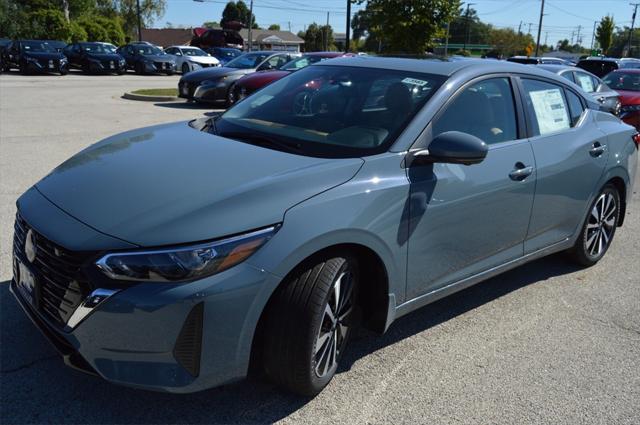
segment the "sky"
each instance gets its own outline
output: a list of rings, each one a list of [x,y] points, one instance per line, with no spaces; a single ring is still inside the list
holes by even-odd
[[[616,26],[630,26],[633,10],[629,0],[545,0],[545,7],[541,38],[541,43],[554,44],[565,38],[576,42],[578,38],[578,30],[583,47],[591,47],[594,22],[608,14],[613,16]],[[291,29],[295,34],[313,22],[325,24],[329,11],[329,21],[335,32],[344,32],[346,23],[346,0],[254,0],[254,12],[258,24],[264,28],[272,24],[279,24],[283,30]],[[541,4],[541,0],[472,0],[472,8],[476,9],[481,20],[500,28],[509,27],[517,31],[521,23],[522,32],[530,32],[536,39]],[[203,2],[191,0],[167,0],[167,9],[163,18],[156,21],[153,26],[161,28],[170,23],[174,26],[183,26],[188,27],[199,26],[206,21],[219,21],[227,0],[207,0]],[[365,6],[352,5],[352,12]],[[635,26],[640,26],[640,13]],[[244,0],[249,5],[249,0]]]

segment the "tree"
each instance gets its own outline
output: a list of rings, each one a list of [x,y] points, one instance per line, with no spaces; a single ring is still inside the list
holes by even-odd
[[[220,26],[219,22],[215,21],[208,21],[203,23],[203,27],[208,28],[216,28],[220,27]]]
[[[138,22],[136,0],[113,0],[113,9],[118,13],[122,20],[122,25],[126,34],[132,35],[137,33]],[[142,24],[143,27],[147,27],[153,24],[156,19],[160,18],[164,15],[166,8],[166,0],[140,0]]]
[[[444,35],[444,23],[451,21],[458,12],[460,5],[459,0],[432,0],[427,2],[423,0],[367,0],[366,11],[370,18],[368,32],[376,38],[382,41],[383,50],[390,52],[415,53],[422,54],[433,45],[433,39]],[[357,0],[357,4],[362,4],[366,0]]]
[[[308,52],[328,50],[335,50],[333,31],[332,27],[327,25],[321,26],[314,22],[308,26],[306,32],[301,32],[297,34],[305,40],[305,51]],[[325,47],[325,41],[326,43],[326,50]]]
[[[503,57],[506,57],[518,54],[525,54],[530,53],[535,45],[533,38],[530,34],[518,33],[510,28],[500,29],[491,27],[489,35],[489,42],[493,47],[492,53],[494,53]]]
[[[271,24],[268,28],[268,30],[275,31],[280,31],[281,29],[280,25],[278,24]]]
[[[351,21],[352,37],[354,40],[358,40],[365,36],[368,33],[370,25],[370,19],[369,15],[365,9],[362,9],[353,15]]]
[[[46,39],[53,39],[67,41],[71,40],[71,24],[66,20],[63,11],[52,9],[42,9],[42,10],[31,12],[26,15],[26,20],[18,35],[25,38]]]
[[[614,18],[608,15],[601,19],[596,31],[596,37],[602,50],[605,54],[612,45],[613,37],[615,26],[613,19]]]
[[[467,38],[470,44],[488,44],[492,25],[481,22],[481,21],[475,9],[471,8],[470,7],[468,17],[466,8],[460,8],[456,17],[450,22],[449,35],[449,43],[454,44],[464,44]],[[468,38],[467,37],[467,23],[468,25]]]
[[[222,13],[222,18],[220,23],[223,28],[229,22],[238,21],[248,28],[250,24],[252,28],[257,29],[259,28],[255,20],[255,15],[251,14],[249,9],[243,0],[235,1],[229,1],[226,5]]]

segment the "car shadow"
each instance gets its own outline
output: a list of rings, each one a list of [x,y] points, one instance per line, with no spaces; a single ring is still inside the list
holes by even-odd
[[[8,282],[0,283],[0,338],[2,342],[0,380],[0,394],[4,405],[0,418],[2,424],[46,422],[53,423],[121,424],[140,423],[256,423],[273,422],[288,416],[306,404],[310,399],[289,394],[265,382],[253,379],[189,395],[179,395],[142,391],[114,385],[65,367],[54,351],[22,312],[9,292]],[[394,344],[528,285],[543,281],[551,277],[574,272],[577,268],[556,255],[520,267],[439,301],[397,320],[382,337],[363,330],[356,334],[343,358],[339,373],[348,371],[356,361],[387,346]]]

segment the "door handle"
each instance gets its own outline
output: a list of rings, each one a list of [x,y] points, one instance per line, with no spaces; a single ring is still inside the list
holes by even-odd
[[[603,145],[598,142],[594,142],[591,149],[590,148],[589,152],[592,157],[600,157],[606,150],[606,145]]]
[[[523,181],[533,173],[533,167],[524,165],[522,162],[517,162],[515,165],[516,168],[509,173],[510,178],[515,181]]]

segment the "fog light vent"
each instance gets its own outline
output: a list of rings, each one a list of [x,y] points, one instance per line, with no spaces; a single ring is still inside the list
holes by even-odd
[[[203,303],[199,303],[191,310],[184,323],[175,345],[173,353],[176,361],[188,371],[194,377],[199,376],[202,339],[203,319],[204,306]]]

